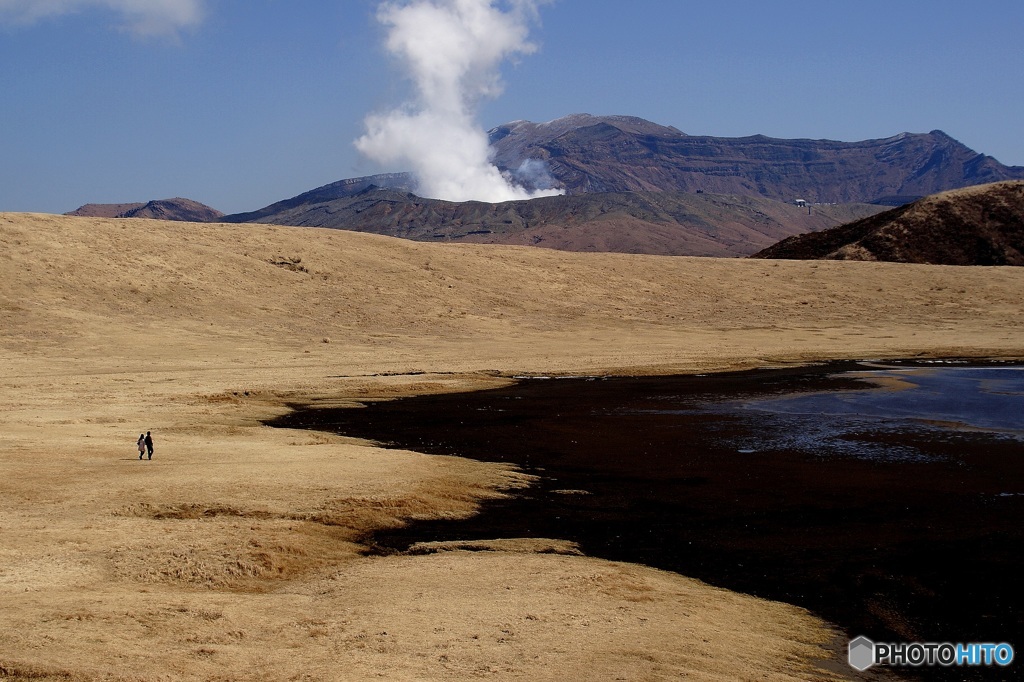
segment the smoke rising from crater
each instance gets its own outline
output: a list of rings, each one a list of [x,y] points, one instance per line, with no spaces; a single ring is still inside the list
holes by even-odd
[[[416,99],[388,113],[369,115],[365,121],[367,132],[354,143],[360,152],[381,164],[407,163],[418,178],[418,192],[424,196],[455,201],[474,200],[496,202],[559,194],[560,190],[526,190],[492,165],[488,136],[475,119],[480,101],[502,94],[499,66],[509,58],[533,53],[537,47],[528,40],[529,28],[541,0],[510,0],[502,4],[494,0],[410,0],[381,3],[376,18],[388,28],[386,47],[407,69],[416,89]]]

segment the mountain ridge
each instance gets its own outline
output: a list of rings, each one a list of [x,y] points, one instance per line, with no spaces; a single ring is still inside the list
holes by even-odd
[[[545,162],[550,176],[570,194],[605,191],[679,191],[758,195],[784,201],[803,199],[814,202],[867,203],[892,196],[919,197],[959,187],[1011,179],[1024,179],[1024,167],[1006,166],[989,156],[976,152],[938,129],[927,133],[901,133],[885,138],[848,142],[829,140],[771,138],[762,134],[735,138],[693,135],[633,117],[575,114],[545,123],[515,121],[489,130],[496,166],[515,177],[516,171],[528,158]]]

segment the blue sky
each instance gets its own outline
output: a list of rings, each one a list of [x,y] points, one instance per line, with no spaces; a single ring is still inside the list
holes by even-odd
[[[353,146],[367,114],[398,105],[408,93],[405,80],[382,47],[384,30],[375,19],[377,0],[0,0],[0,211],[66,212],[88,202],[123,202],[185,196],[227,212],[251,210],[335,180],[387,170],[361,158]],[[851,141],[939,129],[1008,165],[1024,165],[1024,4],[1020,0],[808,2],[554,0],[542,6],[529,38],[540,48],[503,67],[504,94],[480,107],[479,120],[484,129],[516,118],[543,121],[578,112],[637,115],[691,134],[823,138]],[[44,5],[54,13],[38,17]]]

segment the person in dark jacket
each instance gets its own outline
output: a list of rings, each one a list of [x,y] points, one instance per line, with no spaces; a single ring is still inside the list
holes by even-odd
[[[144,439],[144,443],[148,452],[148,459],[151,460],[153,455],[154,448],[153,444],[153,440],[149,431],[147,431]],[[141,459],[141,453],[140,456]]]

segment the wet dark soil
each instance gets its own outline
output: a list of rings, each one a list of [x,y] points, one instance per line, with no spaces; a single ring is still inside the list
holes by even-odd
[[[401,551],[417,541],[534,537],[570,539],[591,556],[641,563],[695,577],[721,587],[803,606],[857,635],[880,641],[1020,642],[1024,620],[1024,439],[995,432],[956,430],[915,421],[854,417],[844,421],[822,414],[789,415],[750,407],[768,399],[826,392],[869,390],[853,371],[866,369],[855,363],[834,363],[817,367],[680,377],[528,379],[502,389],[373,403],[362,409],[302,408],[272,423],[277,426],[323,429],[422,452],[513,463],[540,477],[536,485],[509,498],[486,503],[478,516],[459,522],[421,522],[375,536],[376,551]]]

